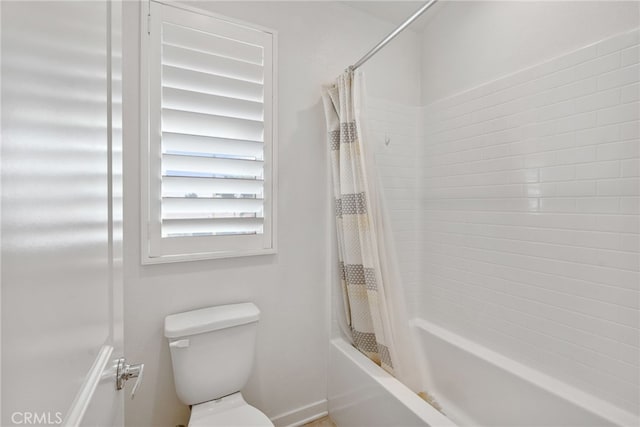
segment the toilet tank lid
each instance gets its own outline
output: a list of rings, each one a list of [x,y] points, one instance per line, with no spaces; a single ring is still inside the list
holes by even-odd
[[[170,315],[165,318],[165,337],[170,338],[176,338],[203,333],[245,324],[255,322],[259,320],[260,311],[257,306],[252,303],[235,304],[218,306],[211,307]]]

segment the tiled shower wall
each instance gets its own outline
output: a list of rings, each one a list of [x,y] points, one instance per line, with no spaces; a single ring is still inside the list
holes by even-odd
[[[419,260],[420,237],[417,231],[419,227],[419,202],[417,189],[418,165],[417,153],[419,108],[395,103],[378,98],[369,97],[367,101],[368,127],[373,144],[377,169],[383,189],[383,195],[391,222],[398,262],[411,317],[415,317],[419,310],[420,277]]]
[[[423,131],[419,172],[421,248],[419,257],[421,298],[418,315],[632,412],[638,413],[639,391],[639,195],[639,61],[638,30],[608,39],[425,107],[422,111]],[[401,173],[402,165],[393,163],[394,171]]]

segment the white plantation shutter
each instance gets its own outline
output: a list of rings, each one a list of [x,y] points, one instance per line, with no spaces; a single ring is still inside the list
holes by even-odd
[[[148,54],[145,73],[148,77],[147,95],[149,124],[143,176],[148,192],[145,199],[147,209],[143,209],[143,245],[148,245],[142,260],[146,263],[267,253],[274,252],[274,161],[273,156],[274,134],[274,32],[181,8],[151,1],[149,5],[148,31],[143,36]]]

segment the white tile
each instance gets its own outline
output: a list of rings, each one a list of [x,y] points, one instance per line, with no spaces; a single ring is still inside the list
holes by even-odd
[[[620,207],[620,213],[629,214],[636,214],[634,215],[640,214],[640,197],[623,197],[619,199]],[[640,236],[637,236],[635,243],[635,250],[637,253],[640,249]]]
[[[574,81],[574,70],[570,68],[571,69],[565,69],[543,77],[537,80],[532,81],[532,85],[531,89],[534,91],[545,90],[556,87],[571,83]]]
[[[582,113],[571,116],[558,119],[554,122],[554,133],[560,133],[590,128],[597,126],[597,116],[595,112],[588,112],[586,113]]]
[[[578,165],[575,168],[575,179],[587,179],[610,178],[620,177],[621,166],[619,161],[607,161],[605,162],[596,162]]]
[[[629,159],[621,161],[621,177],[636,177],[640,176],[640,159],[637,158],[633,159]]]
[[[544,121],[567,116],[574,114],[576,110],[573,100],[569,100],[562,102],[539,108],[536,115],[537,115],[536,119],[539,121]]]
[[[541,76],[588,61],[597,57],[597,45],[592,45],[581,49],[579,49],[566,55],[558,57],[537,66],[533,67],[536,76]]]
[[[631,85],[627,86],[621,88],[621,96],[620,103],[626,103],[640,100],[640,83],[636,83]]]
[[[620,67],[621,60],[621,56],[620,52],[616,52],[578,65],[573,69],[575,73],[574,77],[577,81],[585,78],[599,75],[616,69]]]
[[[576,199],[572,198],[542,198],[540,201],[540,210],[544,212],[576,212]]]
[[[542,152],[544,153],[539,153],[527,155],[525,159],[525,168],[543,168],[548,166],[552,166],[557,164],[555,152]]]
[[[583,112],[592,111],[614,106],[621,102],[621,96],[620,89],[615,89],[596,93],[588,96],[575,99],[575,112]]]
[[[605,144],[597,146],[597,160],[610,160],[621,159],[638,158],[640,151],[640,144],[635,140],[622,142]]]
[[[596,181],[567,181],[565,182],[558,182],[555,184],[556,192],[557,196],[571,197],[584,196],[596,196]]]
[[[620,34],[605,40],[597,44],[597,49],[598,55],[605,55],[609,53],[627,48],[627,47],[639,44],[639,38],[637,29],[626,33]]]
[[[640,119],[640,104],[636,103],[629,103],[598,111],[597,113],[599,126],[630,121]]]
[[[625,178],[621,179],[614,179],[597,181],[597,194],[600,196],[636,196],[640,195],[640,181],[635,178]]]
[[[621,66],[624,67],[631,65],[636,64],[640,61],[640,46],[637,45],[624,50],[621,53]]]
[[[536,123],[534,122],[528,123],[522,126],[522,137],[526,139],[527,138],[533,138],[552,135],[557,133],[555,123],[554,121],[546,121],[548,122]]]
[[[620,125],[620,140],[636,139],[640,137],[640,121],[635,121],[633,122],[624,123]]]
[[[524,185],[524,194],[527,198],[533,198],[537,199],[541,197],[551,197],[556,195],[556,188],[555,184],[551,183],[542,182],[540,183],[532,183]],[[535,206],[537,209],[539,206],[539,202]],[[532,199],[528,201],[533,201]]]
[[[575,146],[575,133],[570,132],[557,135],[553,135],[542,137],[535,137],[510,144],[511,152],[514,154],[529,154],[550,151],[554,151],[571,148]]]
[[[572,149],[558,151],[556,154],[557,164],[569,164],[589,162],[596,160],[596,151],[595,147],[590,146],[588,147],[584,147]]]
[[[588,226],[593,226],[593,230],[609,232],[638,234],[640,231],[640,224],[636,218],[628,216],[615,216],[612,215],[608,216],[597,216],[591,219],[593,223]],[[640,282],[636,282],[637,286]]]
[[[482,159],[489,159],[510,156],[512,153],[509,145],[503,144],[504,145],[499,145],[491,147],[486,148],[482,150]]]
[[[597,84],[598,90],[604,90],[616,87],[628,85],[640,81],[640,69],[638,64],[636,64],[607,73],[600,76],[598,78]]]
[[[559,166],[555,167],[541,168],[540,171],[540,181],[562,181],[571,180],[575,179],[576,175],[576,166]]]
[[[619,199],[614,197],[585,197],[583,198],[576,199],[576,212],[585,213],[606,214],[617,213],[621,210],[619,208],[620,206]]]
[[[611,142],[620,140],[621,136],[621,127],[616,125],[610,125],[612,126],[599,127],[576,132],[575,136],[576,140],[576,146],[583,146]]]

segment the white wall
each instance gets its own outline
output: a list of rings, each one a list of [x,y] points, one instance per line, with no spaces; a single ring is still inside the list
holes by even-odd
[[[637,26],[640,4],[635,1],[616,2],[608,1],[450,1],[437,4],[427,13],[423,35],[422,54],[422,99],[424,104],[482,84],[594,42],[618,32]]]
[[[639,125],[640,37],[638,31],[624,33],[630,26],[639,27],[638,3],[600,3],[547,4],[514,4],[507,3],[447,4],[428,26],[424,41],[425,65],[447,46],[451,49],[464,39],[455,56],[450,52],[439,58],[437,70],[424,68],[425,99],[448,97],[428,105],[424,111],[424,139],[422,160],[423,238],[423,284],[422,317],[638,415],[640,398],[639,285]],[[502,77],[526,64],[524,58],[532,67]],[[435,33],[445,46],[435,46]],[[568,40],[585,48],[571,49]],[[514,38],[526,53],[514,48]],[[597,9],[601,21],[591,19]],[[621,35],[600,41],[621,31]],[[556,27],[548,34],[550,22]],[[496,34],[509,35],[498,40]]]
[[[135,400],[127,405],[126,422],[129,426],[173,426],[186,423],[189,411],[175,397],[169,352],[163,334],[163,319],[168,314],[210,305],[253,300],[262,310],[254,374],[244,392],[248,400],[273,418],[311,404],[310,410],[277,419],[278,424],[294,420],[298,417],[325,409],[327,356],[329,332],[329,253],[333,235],[330,219],[327,158],[324,117],[320,101],[321,86],[330,82],[348,65],[356,60],[393,27],[350,7],[332,2],[255,2],[197,2],[195,6],[275,29],[279,31],[279,254],[268,256],[148,266],[140,266],[139,246],[138,111],[138,6],[125,1],[124,46],[125,244],[125,297],[126,353],[129,360],[146,363],[145,381]],[[399,102],[416,105],[419,101],[419,38],[409,31],[367,65],[369,93]]]

